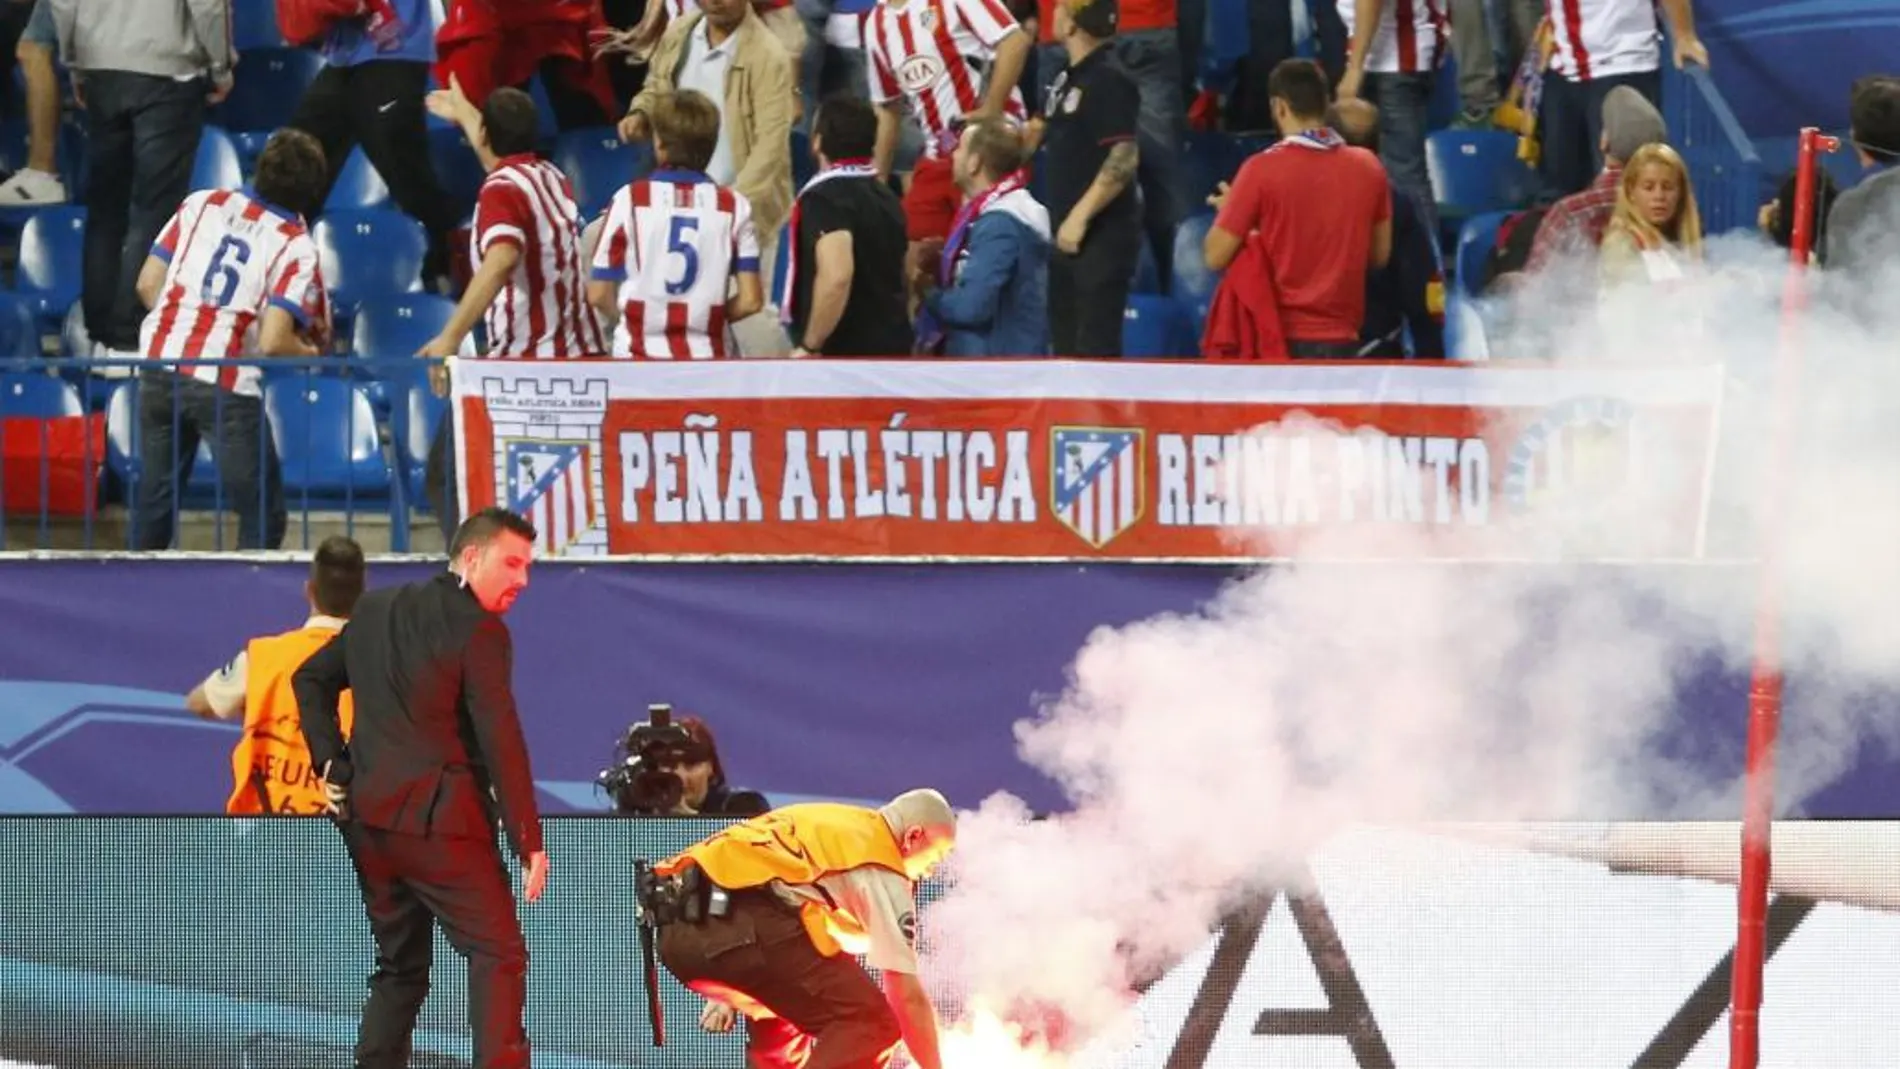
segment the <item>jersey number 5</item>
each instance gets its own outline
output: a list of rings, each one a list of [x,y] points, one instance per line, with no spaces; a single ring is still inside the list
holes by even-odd
[[[201,285],[201,299],[204,304],[216,306],[229,305],[240,282],[239,270],[250,260],[251,250],[249,243],[237,237],[227,235],[221,241],[212,257]]]
[[[679,281],[666,283],[667,292],[671,297],[689,293],[695,285],[699,268],[699,260],[696,247],[691,241],[697,234],[699,219],[693,216],[677,215],[672,217],[667,252],[679,255],[684,263]]]

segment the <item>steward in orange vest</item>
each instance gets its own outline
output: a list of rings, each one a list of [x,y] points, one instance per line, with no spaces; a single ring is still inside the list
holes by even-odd
[[[300,629],[251,640],[238,656],[195,688],[186,699],[187,709],[209,719],[234,720],[242,715],[242,732],[232,755],[233,786],[225,808],[230,815],[316,815],[326,811],[321,769],[312,768],[290,680],[295,671],[342,628],[364,588],[366,567],[361,546],[346,537],[326,538],[314,556],[305,591],[311,614]],[[348,694],[341,705],[343,731],[348,735],[353,717]]]
[[[955,813],[936,790],[913,790],[876,809],[828,803],[794,804],[727,827],[655,867],[655,886],[642,889],[642,905],[659,928],[661,962],[686,986],[711,999],[701,1021],[710,1032],[730,1029],[735,1010],[752,1019],[747,1052],[752,1069],[883,1069],[900,1039],[920,1069],[941,1069],[935,1012],[918,979],[914,882],[924,879],[955,845]],[[883,978],[882,992],[851,955],[864,955]]]

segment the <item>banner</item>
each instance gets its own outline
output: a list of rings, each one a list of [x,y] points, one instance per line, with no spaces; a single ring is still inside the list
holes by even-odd
[[[681,361],[465,361],[456,378],[463,511],[499,503],[532,517],[541,533],[540,556],[723,554],[781,557],[1067,558],[1209,560],[1295,555],[1301,535],[1317,528],[1429,532],[1435,553],[1458,558],[1521,557],[1536,551],[1522,521],[1550,509],[1652,501],[1657,514],[1603,529],[1629,532],[1630,542],[1593,548],[1628,557],[1696,554],[1721,373],[1717,367],[1575,371],[1471,365],[1209,365],[1048,361]]]
[[[736,785],[763,791],[775,804],[806,797],[881,799],[918,785],[936,786],[962,807],[1005,789],[1043,813],[1067,808],[1058,787],[1019,757],[1014,726],[1064,689],[1073,659],[1095,629],[1197,611],[1240,573],[1224,566],[985,564],[581,563],[541,564],[507,620],[513,636],[515,690],[544,813],[602,812],[608,800],[593,784],[625,730],[656,700],[704,717],[716,733],[724,767]],[[307,563],[248,560],[16,559],[0,563],[0,620],[16,621],[0,643],[0,813],[219,814],[232,785],[230,759],[237,729],[188,714],[183,696],[256,636],[286,631],[304,622]],[[1667,774],[1718,784],[1741,776],[1748,668],[1708,658],[1680,667],[1664,726],[1646,744],[1683,762]],[[1789,816],[1874,819],[1900,818],[1900,753],[1871,739],[1821,782],[1796,783],[1796,768],[1784,767],[1778,801]],[[1786,754],[1826,741],[1837,717],[1811,715],[1816,680],[1799,664],[1790,667],[1780,736]],[[1732,818],[1740,804],[1709,794],[1693,810],[1645,811],[1608,798],[1586,811],[1510,815],[1605,820]],[[1667,565],[1670,584],[1712,583],[1711,594],[1748,604],[1757,576],[1744,565]],[[368,570],[372,589],[422,579],[440,565],[374,560]],[[1858,722],[1896,721],[1900,699],[1882,689],[1862,696],[1871,707]],[[1479,586],[1536,564],[1450,565]],[[1616,584],[1637,565],[1598,568],[1603,584]]]
[[[1734,824],[1562,825],[1350,829],[1316,848],[1293,890],[1254,897],[1145,987],[1125,1030],[1082,1049],[1071,1069],[1573,1069],[1713,1069],[1726,1064],[1728,971],[1735,935]],[[0,927],[0,1065],[61,1069],[347,1069],[374,952],[341,837],[322,819],[0,819],[0,864],[15,874]],[[741,1069],[744,1032],[710,1035],[698,1028],[699,999],[661,971],[667,1045],[651,1046],[633,924],[631,860],[667,856],[720,826],[708,820],[561,820],[546,826],[553,875],[541,902],[519,907],[530,956],[526,1019],[537,1069]],[[1859,1069],[1900,1064],[1900,916],[1894,912],[1896,823],[1779,824],[1762,1026],[1762,1065]],[[411,1066],[448,1069],[470,1065],[466,969],[440,934]],[[996,1069],[995,1050],[983,1060],[953,1032],[944,1041],[945,1069]],[[922,945],[929,946],[938,883],[920,887]]]

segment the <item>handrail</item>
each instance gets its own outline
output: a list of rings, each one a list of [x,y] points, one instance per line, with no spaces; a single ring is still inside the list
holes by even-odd
[[[1682,75],[1695,86],[1729,143],[1729,147],[1746,163],[1760,164],[1761,160],[1752,141],[1747,135],[1708,69],[1698,64],[1688,64],[1681,71]]]

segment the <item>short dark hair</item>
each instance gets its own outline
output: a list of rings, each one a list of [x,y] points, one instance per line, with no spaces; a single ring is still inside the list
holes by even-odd
[[[1872,75],[1860,79],[1853,85],[1850,108],[1852,138],[1857,146],[1881,163],[1890,163],[1900,159],[1900,78],[1888,75]]]
[[[832,161],[871,157],[876,150],[877,118],[874,109],[867,101],[848,92],[841,91],[824,98],[814,121],[814,133],[826,158]]]
[[[1315,61],[1301,58],[1282,60],[1272,70],[1268,79],[1268,94],[1270,99],[1283,99],[1296,117],[1315,119],[1324,117],[1331,98],[1330,86],[1325,73]]]
[[[483,129],[491,150],[498,158],[533,153],[540,139],[540,122],[538,110],[529,94],[513,87],[501,87],[491,93],[482,107]]]
[[[712,160],[718,145],[721,117],[718,106],[709,98],[696,90],[686,89],[660,95],[647,114],[656,149],[663,157],[659,162],[667,166],[703,172]]]
[[[293,128],[282,128],[272,135],[259,156],[252,184],[258,195],[265,200],[306,217],[320,209],[328,189],[329,175],[322,144],[309,133]]]
[[[449,553],[451,560],[460,556],[465,549],[484,546],[505,532],[515,534],[532,543],[537,537],[536,528],[523,515],[498,506],[489,506],[468,517],[459,526],[452,541]]]
[[[316,610],[330,617],[348,618],[365,588],[366,564],[364,552],[357,542],[345,536],[329,536],[320,544],[312,558],[309,581]]]

